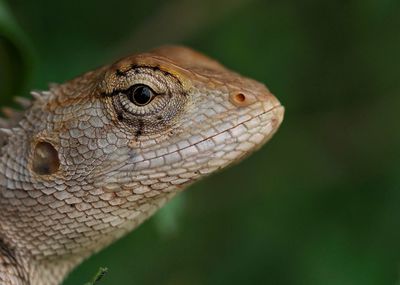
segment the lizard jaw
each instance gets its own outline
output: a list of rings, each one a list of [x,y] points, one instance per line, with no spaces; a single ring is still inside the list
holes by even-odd
[[[277,130],[282,122],[284,113],[284,108],[279,102],[267,110],[258,107],[258,113],[249,118],[241,120],[233,126],[225,128],[213,134],[210,133],[202,139],[193,138],[187,140],[193,142],[189,145],[179,142],[173,151],[167,152],[162,155],[138,154],[134,157],[132,161],[116,171],[107,175],[111,184],[120,183],[126,183],[126,188],[135,188],[142,179],[154,180],[154,185],[161,184],[165,184],[166,191],[171,191],[179,185],[185,185],[230,164],[239,162],[243,158],[262,147],[273,135]],[[152,185],[142,185],[141,191],[152,191]],[[162,178],[162,173],[166,174]]]

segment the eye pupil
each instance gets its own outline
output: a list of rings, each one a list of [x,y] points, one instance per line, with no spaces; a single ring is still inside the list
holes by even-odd
[[[133,92],[128,95],[129,100],[133,103],[139,106],[143,106],[149,103],[152,99],[154,95],[153,96],[153,92],[150,88],[146,86],[141,85],[133,88]]]

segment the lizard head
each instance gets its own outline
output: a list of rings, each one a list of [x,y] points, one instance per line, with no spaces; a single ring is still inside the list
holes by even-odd
[[[122,163],[123,167],[106,175],[113,182],[125,180],[136,183],[144,193],[149,192],[172,191],[203,176],[239,160],[261,146],[275,133],[283,119],[284,109],[276,98],[263,84],[244,77],[227,69],[217,62],[188,48],[176,46],[166,46],[144,54],[135,55],[121,60],[104,71],[104,76],[98,87],[98,94],[107,110],[107,114],[118,133],[127,140],[125,144],[131,151],[132,155]],[[141,181],[154,181],[143,186]]]
[[[96,189],[100,193],[125,193],[144,204],[158,196],[164,201],[165,197],[204,176],[238,161],[263,145],[277,130],[283,119],[284,109],[274,95],[262,84],[231,71],[212,59],[185,47],[167,46],[146,53],[134,55],[123,59],[114,64],[86,74],[62,85],[53,88],[45,102],[46,118],[51,118],[51,126],[47,122],[34,140],[34,155],[30,166],[38,180],[52,181],[64,185],[66,180],[79,181]]]

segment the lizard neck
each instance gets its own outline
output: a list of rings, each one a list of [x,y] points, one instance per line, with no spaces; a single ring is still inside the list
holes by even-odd
[[[15,250],[14,248],[7,244],[2,240],[0,240],[0,278],[1,284],[14,285],[22,285],[29,284],[29,274],[27,270],[27,264]]]
[[[16,248],[0,239],[0,284],[5,285],[29,285],[33,284],[50,285],[60,285],[64,278],[75,266],[81,262],[83,258],[77,256],[65,258],[52,258],[41,260],[37,260],[33,257],[26,254],[22,253]]]

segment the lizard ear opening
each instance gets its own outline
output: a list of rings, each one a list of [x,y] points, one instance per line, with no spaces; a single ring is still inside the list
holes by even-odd
[[[33,171],[39,175],[50,175],[57,172],[60,166],[60,162],[57,151],[52,144],[43,141],[36,144],[34,151],[32,169],[33,167]]]

